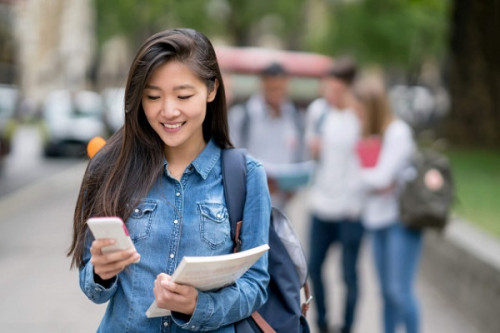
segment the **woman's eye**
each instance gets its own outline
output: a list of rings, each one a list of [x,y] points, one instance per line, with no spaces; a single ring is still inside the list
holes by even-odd
[[[152,100],[157,100],[161,97],[157,96],[147,96],[147,99]]]
[[[194,95],[186,95],[184,96],[178,96],[179,99],[183,100],[188,99]]]

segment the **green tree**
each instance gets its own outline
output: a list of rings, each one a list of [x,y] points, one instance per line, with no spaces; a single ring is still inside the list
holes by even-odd
[[[332,54],[347,53],[353,55],[362,63],[374,63],[389,68],[393,67],[400,68],[406,72],[409,81],[414,81],[420,71],[420,68],[425,61],[441,62],[445,54],[448,22],[449,0],[363,0],[361,1],[330,1],[326,7],[329,13],[329,30],[330,42],[322,41],[310,46],[316,50]]]
[[[97,14],[97,32],[99,45],[116,35],[123,35],[134,45],[139,45],[142,41],[153,33],[167,28],[180,26],[189,27],[201,30],[205,30],[212,27],[206,18],[206,9],[209,2],[204,0],[175,1],[171,0],[150,0],[146,1],[124,0],[117,1],[101,0],[94,0]]]
[[[97,11],[97,22],[98,40],[100,44],[117,34],[126,36],[135,46],[154,32],[173,27],[190,27],[201,31],[211,37],[215,36],[223,38],[236,45],[242,46],[252,44],[263,20],[272,17],[275,23],[271,24],[272,32],[282,39],[287,47],[299,47],[300,25],[296,23],[302,21],[302,8],[305,0],[279,0],[275,1],[261,0],[248,1],[244,0],[191,0],[187,1],[161,0],[150,0],[142,2],[131,0],[112,1],[104,0],[94,0]]]

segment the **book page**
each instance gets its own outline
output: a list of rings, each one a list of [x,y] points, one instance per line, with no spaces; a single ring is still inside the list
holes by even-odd
[[[190,285],[202,291],[218,289],[234,283],[238,279],[269,249],[269,245],[265,244],[255,248],[231,254],[215,256],[184,257],[181,262],[172,275],[172,280],[177,283]],[[145,314],[150,318],[153,317],[170,315],[170,311],[158,308],[154,301]]]

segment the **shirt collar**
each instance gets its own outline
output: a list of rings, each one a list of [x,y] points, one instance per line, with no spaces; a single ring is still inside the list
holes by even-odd
[[[219,159],[221,154],[221,150],[215,143],[211,138],[202,151],[188,167],[188,168],[192,166],[200,175],[204,180],[206,179]],[[164,170],[168,170],[168,162],[164,158]]]
[[[204,179],[206,179],[219,159],[221,154],[221,148],[216,145],[212,138],[210,139],[206,146],[203,150],[195,159],[191,164],[200,175]]]

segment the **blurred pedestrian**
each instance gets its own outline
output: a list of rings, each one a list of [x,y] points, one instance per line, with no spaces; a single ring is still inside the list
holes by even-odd
[[[382,138],[380,154],[374,167],[362,169],[362,181],[368,192],[362,218],[363,223],[372,236],[374,260],[378,277],[383,300],[383,320],[385,333],[394,333],[400,324],[404,325],[407,333],[419,333],[419,307],[414,288],[421,248],[422,236],[420,231],[406,228],[400,221],[398,205],[398,192],[399,186],[404,180],[404,175],[415,147],[411,128],[403,121],[394,117],[390,109],[383,81],[372,76],[359,81],[355,86],[354,93],[359,102],[359,111],[365,116],[364,131],[367,136],[374,135]]]
[[[289,76],[284,67],[279,62],[272,62],[260,72],[260,89],[246,101],[231,108],[229,115],[229,119],[231,138],[235,146],[246,148],[250,154],[262,162],[265,168],[270,170],[283,165],[293,164],[302,160],[303,149],[302,130],[302,116],[298,108],[289,97]],[[269,188],[273,205],[279,208],[283,208],[293,193],[279,188],[275,178],[270,177],[268,173]]]
[[[356,75],[356,65],[352,60],[345,58],[335,61],[332,69],[323,80],[323,97],[312,102],[307,111],[306,140],[311,156],[317,159],[317,170],[311,186],[310,197],[311,222],[309,248],[309,269],[317,311],[316,322],[321,333],[328,332],[332,320],[328,316],[328,293],[323,280],[323,267],[330,247],[336,243],[340,245],[342,253],[342,275],[346,290],[343,312],[344,316],[340,332],[351,332],[354,321],[358,294],[358,280],[357,267],[360,247],[363,234],[363,227],[360,221],[362,198],[360,186],[360,164],[354,148],[361,135],[361,123],[353,107],[351,87]]]
[[[267,300],[266,290],[269,280],[267,254],[259,259],[235,284],[213,291],[200,291],[191,286],[177,284],[171,281],[171,275],[184,256],[211,256],[231,253],[234,248],[223,190],[220,158],[222,149],[231,147],[227,121],[224,87],[215,53],[209,40],[202,33],[189,29],[172,29],[152,35],[140,48],[131,66],[125,92],[125,124],[91,160],[85,173],[75,209],[73,240],[69,253],[73,257],[72,264],[79,267],[81,289],[95,303],[109,302],[98,331],[103,332],[203,331],[220,332],[234,332],[234,322],[249,316]],[[252,158],[247,156],[247,188],[243,226],[241,231],[242,251],[268,242],[270,200],[263,166]],[[111,239],[93,239],[86,225],[86,219],[95,216],[118,216],[124,220],[137,250],[120,251],[107,254],[102,254],[102,248],[113,243]],[[161,308],[171,310],[171,316],[147,318],[145,312],[153,301]]]

